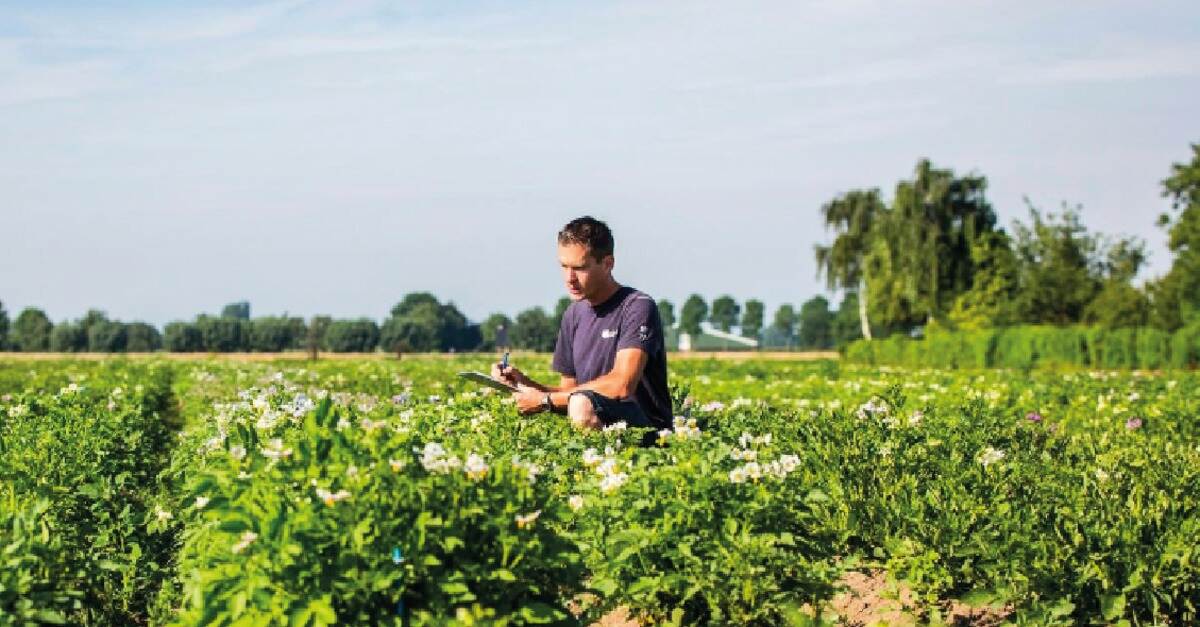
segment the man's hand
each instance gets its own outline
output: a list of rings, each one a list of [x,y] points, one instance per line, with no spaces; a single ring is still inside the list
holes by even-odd
[[[521,415],[531,415],[545,410],[544,398],[546,394],[537,389],[519,385],[519,391],[513,394],[518,410]]]
[[[499,363],[492,365],[490,376],[494,379],[501,381],[513,386],[529,386],[531,382],[527,376],[515,367],[511,366],[502,369]]]

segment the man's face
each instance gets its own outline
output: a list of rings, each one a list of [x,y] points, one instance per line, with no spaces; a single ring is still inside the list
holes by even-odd
[[[610,280],[613,263],[613,256],[606,256],[603,261],[597,261],[582,244],[559,244],[558,254],[565,284],[569,297],[574,301],[589,298],[602,291]]]

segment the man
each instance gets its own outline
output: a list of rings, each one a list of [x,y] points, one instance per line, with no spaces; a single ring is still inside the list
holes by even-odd
[[[569,297],[574,301],[563,314],[552,364],[553,369],[561,375],[558,386],[541,385],[514,367],[493,366],[492,376],[516,386],[521,390],[513,395],[520,412],[526,415],[544,411],[566,412],[573,425],[581,429],[599,429],[623,420],[630,427],[670,428],[673,413],[667,382],[667,365],[662,326],[654,300],[635,289],[618,284],[612,276],[614,240],[606,224],[587,215],[569,222],[558,234],[558,256]]]

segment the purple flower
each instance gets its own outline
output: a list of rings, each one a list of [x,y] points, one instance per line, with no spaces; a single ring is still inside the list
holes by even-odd
[[[397,405],[401,405],[405,404],[409,401],[410,397],[410,393],[404,393],[392,396],[392,402]]]
[[[1043,417],[1040,413],[1036,412],[1029,412],[1026,416],[1026,420],[1032,422],[1039,422],[1043,421]]]
[[[1136,417],[1128,419],[1125,425],[1128,430],[1135,430],[1141,428],[1143,425],[1143,419],[1139,417]]]

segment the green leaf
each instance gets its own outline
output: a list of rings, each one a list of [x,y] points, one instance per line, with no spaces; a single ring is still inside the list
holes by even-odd
[[[1114,620],[1123,614],[1126,606],[1126,598],[1124,594],[1119,594],[1115,595],[1101,595],[1101,611],[1104,618],[1109,621]]]
[[[535,602],[522,607],[517,613],[527,622],[533,624],[545,624],[560,621],[566,617],[566,613],[545,603]]]

